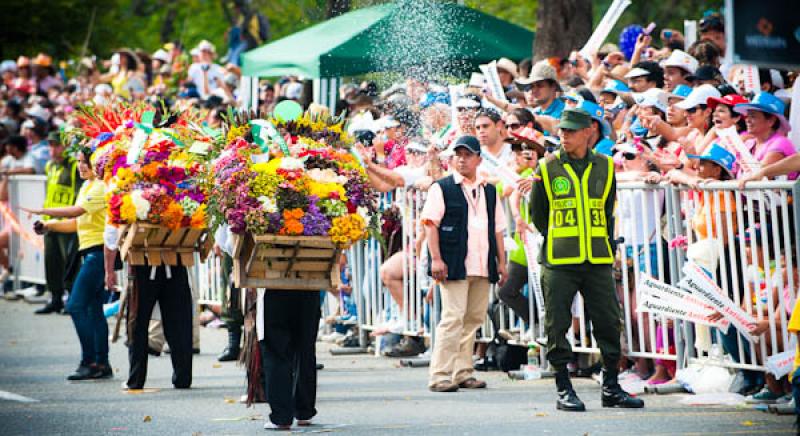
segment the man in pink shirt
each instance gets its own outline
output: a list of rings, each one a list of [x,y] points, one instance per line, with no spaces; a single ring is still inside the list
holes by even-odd
[[[429,373],[429,389],[435,392],[454,392],[460,388],[471,389],[486,388],[486,382],[475,379],[472,358],[475,334],[485,317],[488,305],[490,284],[497,283],[502,286],[507,277],[504,244],[505,218],[502,205],[498,203],[495,187],[478,177],[477,168],[481,162],[479,140],[472,136],[463,136],[455,141],[452,162],[455,172],[431,186],[421,217],[426,233],[430,254],[429,274],[440,284],[442,312],[436,333]]]

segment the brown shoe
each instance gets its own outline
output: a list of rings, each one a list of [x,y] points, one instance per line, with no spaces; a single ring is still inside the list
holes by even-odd
[[[433,392],[457,392],[460,386],[456,384],[449,381],[441,381],[429,386],[429,390]]]
[[[473,377],[469,377],[471,378],[466,379],[458,384],[458,388],[471,389],[482,389],[487,387],[486,381],[478,380]]]

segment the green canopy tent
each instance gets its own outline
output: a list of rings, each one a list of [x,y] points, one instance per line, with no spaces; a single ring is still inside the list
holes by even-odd
[[[531,56],[534,35],[531,31],[470,8],[453,3],[400,1],[358,9],[244,53],[242,73],[246,76],[263,77],[286,75],[297,75],[309,78],[321,78],[351,76],[370,72],[407,71],[413,68],[430,72],[463,75],[477,70],[478,65],[502,57],[518,60]]]

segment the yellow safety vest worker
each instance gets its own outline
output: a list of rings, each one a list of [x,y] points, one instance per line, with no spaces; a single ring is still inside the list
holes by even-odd
[[[51,161],[46,164],[45,171],[47,180],[46,189],[46,197],[44,203],[44,208],[52,208],[72,206],[76,199],[78,183],[78,162],[71,159],[67,159],[60,165],[55,164]],[[65,170],[70,171],[65,174]]]
[[[614,259],[608,239],[608,233],[605,206],[612,183],[614,172],[613,161],[605,156],[589,151],[594,155],[580,180],[569,163],[562,163],[560,159],[560,150],[550,156],[540,161],[541,174],[549,204],[549,219],[546,244],[546,259],[550,265],[573,265],[583,263],[587,261],[593,264],[612,264]]]

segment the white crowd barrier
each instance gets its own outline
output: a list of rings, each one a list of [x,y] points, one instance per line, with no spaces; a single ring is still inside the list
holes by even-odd
[[[46,176],[42,175],[17,175],[9,177],[8,188],[8,207],[4,211],[9,216],[5,216],[4,228],[8,228],[10,232],[8,251],[10,264],[13,268],[13,278],[16,288],[20,287],[20,282],[25,282],[37,284],[45,284],[43,238],[33,233],[33,222],[41,217],[31,216],[21,211],[21,207],[36,208],[41,207],[45,199]]]
[[[675,361],[679,369],[694,361],[724,365],[731,368],[765,370],[767,361],[793,351],[786,328],[798,289],[797,270],[798,247],[797,238],[799,207],[792,199],[800,196],[800,184],[786,181],[756,182],[739,191],[735,181],[705,184],[696,189],[665,184],[618,183],[615,231],[618,242],[617,284],[624,325],[622,340],[626,357]],[[383,325],[400,326],[398,333],[417,336],[434,336],[437,312],[425,298],[436,286],[426,275],[425,247],[416,248],[420,212],[425,194],[414,190],[398,190],[395,203],[403,213],[403,291],[401,304],[396,303],[380,279],[381,252],[376,241],[363,242],[350,250],[349,258],[359,305],[359,323],[365,331],[374,331]],[[681,319],[639,310],[642,293],[637,284],[647,277],[675,286],[684,278],[683,267],[690,261],[703,262],[702,249],[718,266],[708,269],[714,281],[738,305],[768,326],[761,338],[749,341],[746,334],[730,333],[727,341],[718,330]],[[510,309],[501,304],[496,327],[488,316],[480,334],[484,342],[490,340],[498,329],[507,330],[517,337],[516,343],[524,345],[544,336],[543,323],[539,319],[531,293],[526,289],[530,323],[526,323]],[[573,307],[574,321],[568,336],[576,353],[599,353],[579,294]],[[762,265],[773,265],[762,277],[752,277],[758,265],[748,261],[748,253],[758,248]],[[708,232],[715,236],[710,243],[696,231],[703,231],[703,223],[708,223]],[[781,290],[754,299],[755,292],[762,288]],[[726,351],[722,360],[712,355],[715,348]],[[756,233],[754,224],[767,231]],[[433,307],[439,302],[433,297]]]

